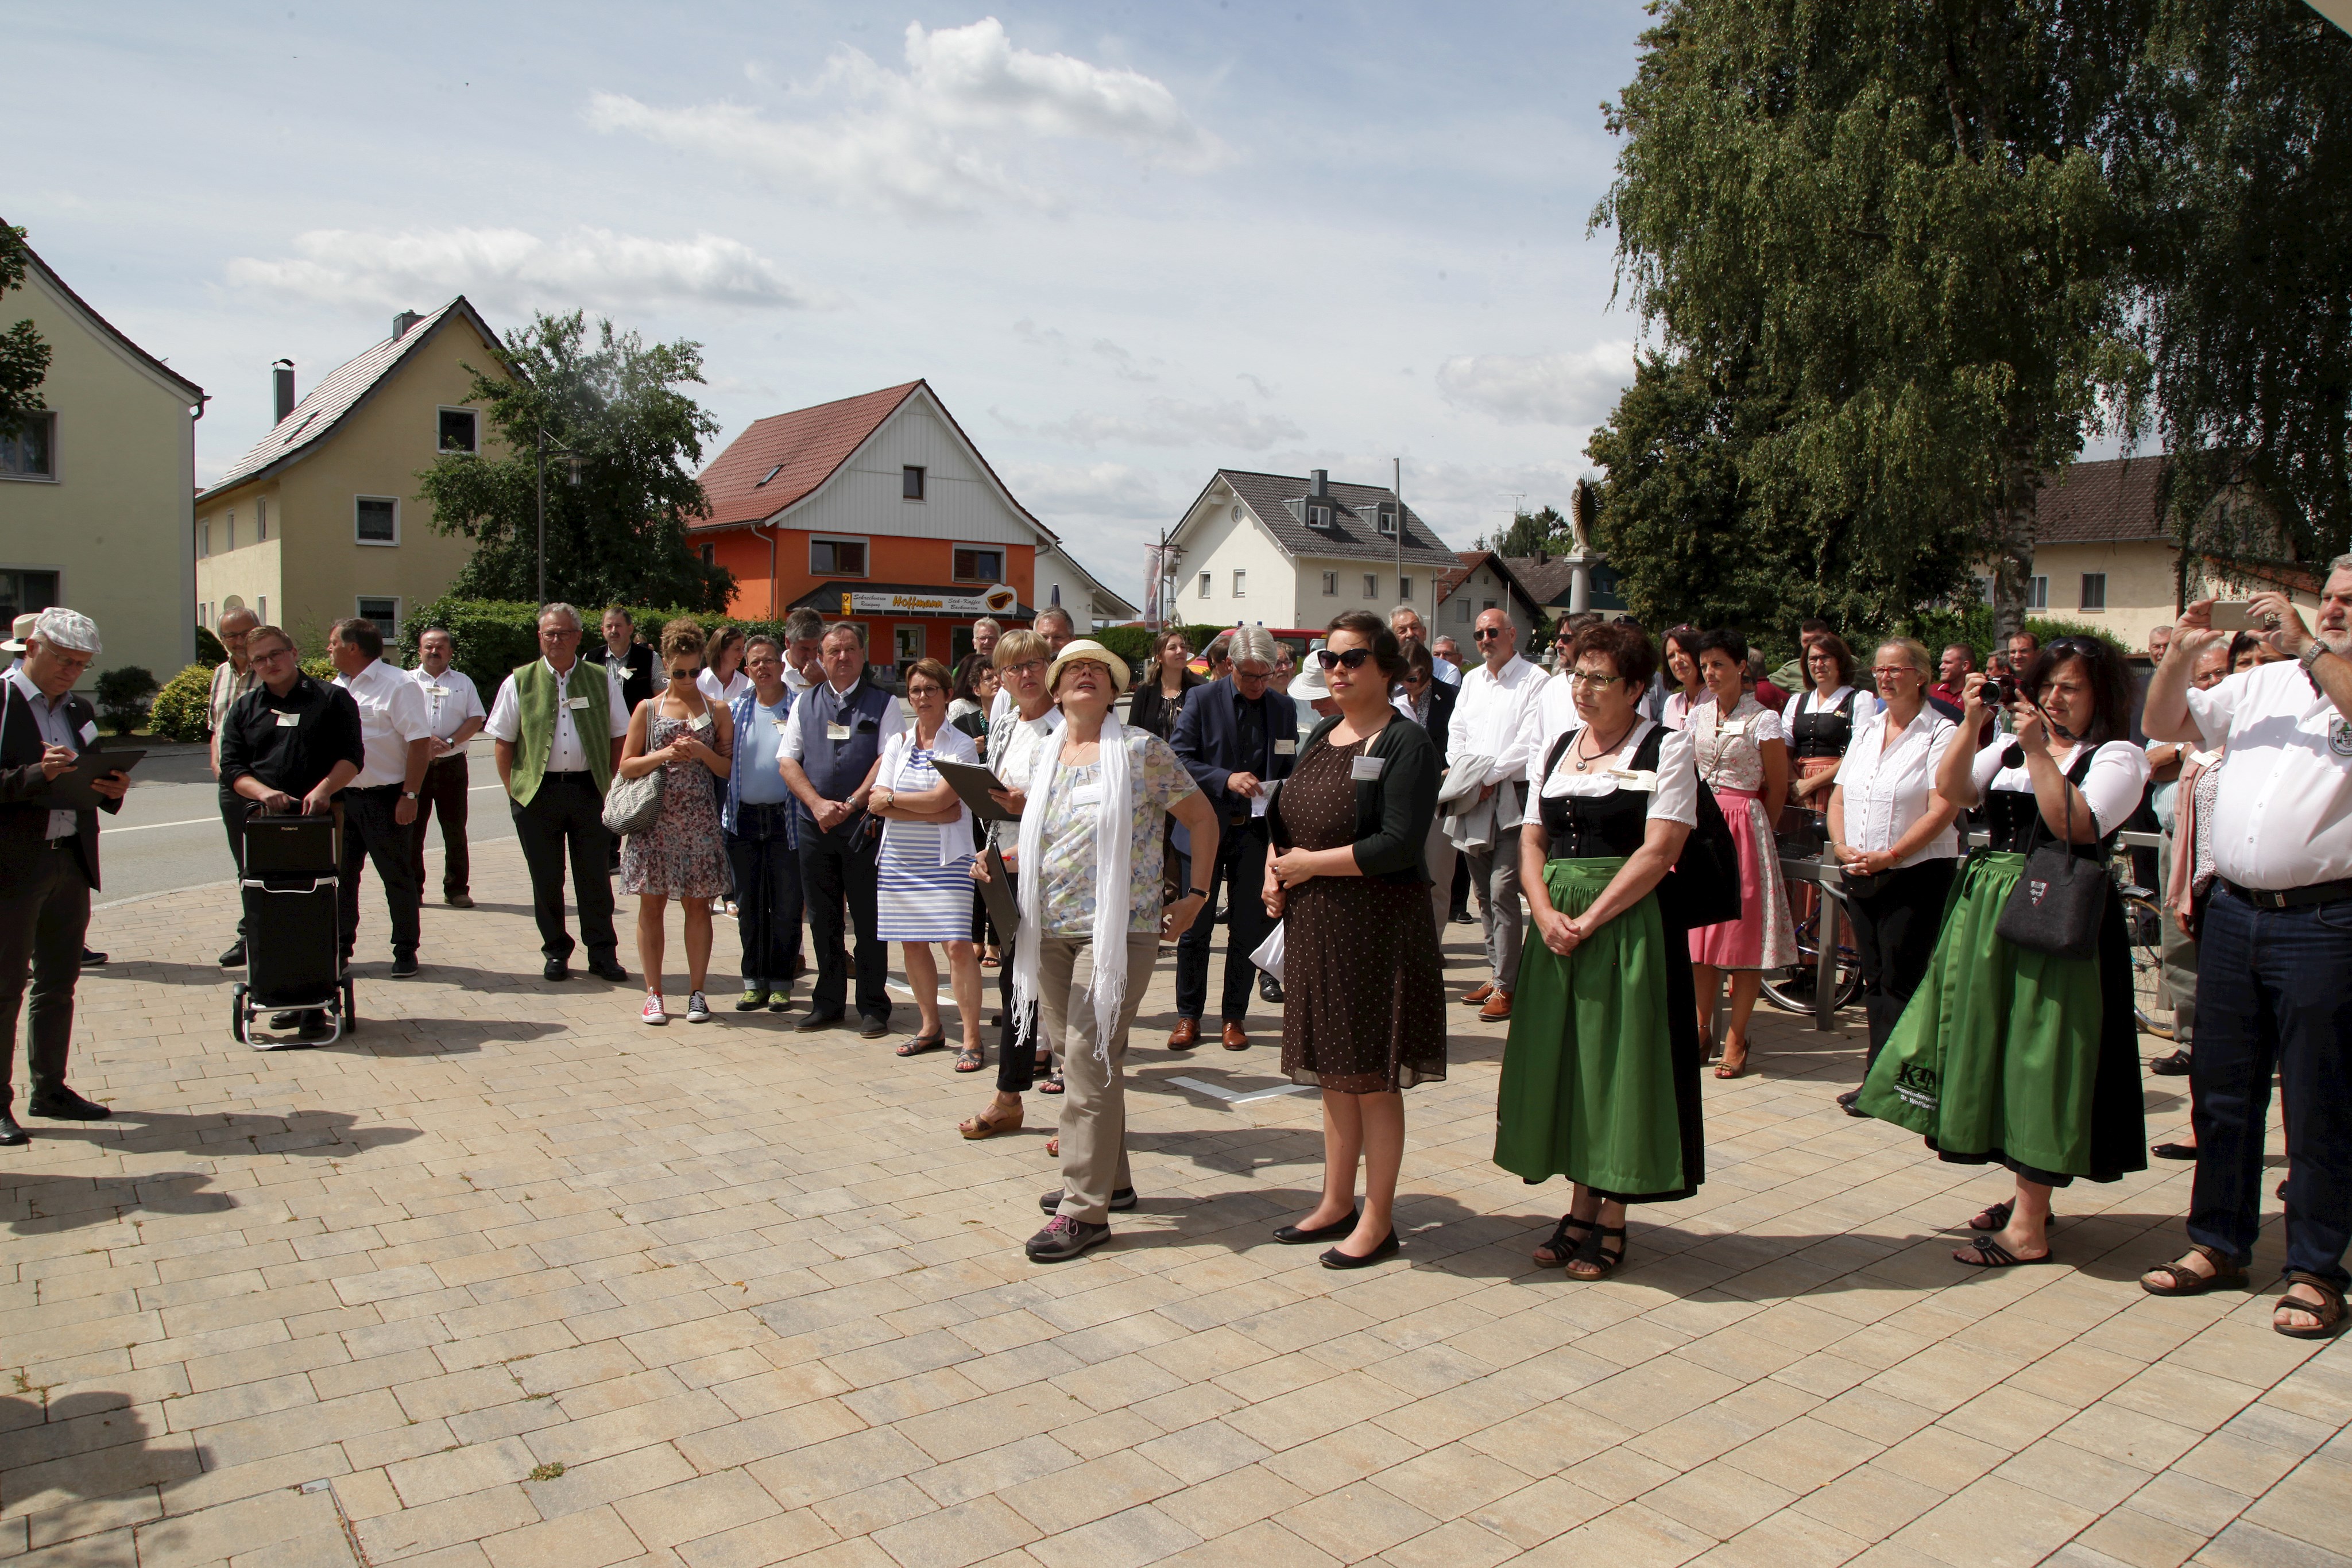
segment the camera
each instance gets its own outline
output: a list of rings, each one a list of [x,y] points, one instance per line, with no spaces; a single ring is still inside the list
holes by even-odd
[[[1987,678],[1980,693],[1987,706],[2006,708],[2013,705],[2018,699],[2018,688],[2014,677],[2005,675]]]

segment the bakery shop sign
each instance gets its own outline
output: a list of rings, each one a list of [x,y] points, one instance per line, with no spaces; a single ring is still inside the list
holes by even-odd
[[[1019,592],[1011,585],[1000,584],[974,591],[953,593],[842,591],[840,614],[925,614],[952,616],[1003,615],[1018,609]]]

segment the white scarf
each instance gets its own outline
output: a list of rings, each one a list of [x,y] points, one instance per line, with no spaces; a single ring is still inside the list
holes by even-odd
[[[1096,1012],[1097,1058],[1108,1067],[1108,1044],[1115,1033],[1126,988],[1132,820],[1131,785],[1121,723],[1112,715],[1105,715],[1098,745],[1100,799],[1096,808],[1096,910],[1092,938],[1094,968],[1090,993]],[[1039,950],[1044,931],[1042,856],[1045,815],[1068,736],[1041,736],[1030,773],[1019,832],[1021,938],[1016,942],[1013,982],[1014,1038],[1035,1023],[1041,990]]]

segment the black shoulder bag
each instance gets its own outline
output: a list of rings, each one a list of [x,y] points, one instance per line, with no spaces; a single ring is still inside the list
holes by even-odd
[[[2050,956],[2076,959],[2095,959],[2110,884],[2104,858],[2095,861],[2075,853],[2070,843],[2040,842],[2047,830],[2037,802],[2029,833],[2024,873],[2004,904],[1996,925],[1996,936],[2020,947]],[[2073,802],[2096,751],[2090,748],[2067,774],[2066,822],[2070,841]]]

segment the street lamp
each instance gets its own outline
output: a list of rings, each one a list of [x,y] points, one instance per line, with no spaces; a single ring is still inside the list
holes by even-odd
[[[540,603],[547,603],[545,575],[545,509],[544,479],[546,459],[551,455],[567,462],[569,484],[577,486],[583,460],[578,451],[560,447],[551,449],[547,445],[545,431],[541,426],[536,434],[537,576],[537,597]]]

